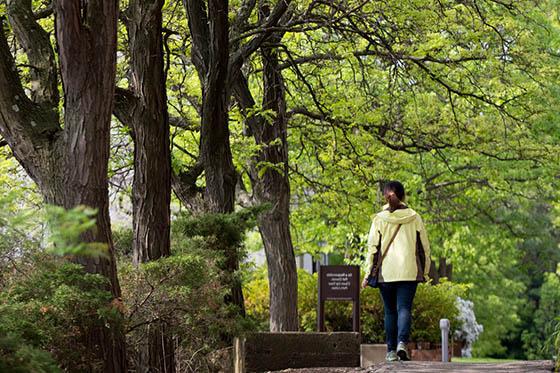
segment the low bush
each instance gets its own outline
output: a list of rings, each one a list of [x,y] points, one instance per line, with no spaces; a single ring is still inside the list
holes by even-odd
[[[555,324],[554,331],[551,337],[551,342],[553,346],[554,352],[553,358],[556,362],[556,370],[560,372],[560,315],[555,318]]]
[[[444,282],[438,285],[420,284],[418,288],[414,303],[411,337],[413,341],[439,342],[441,337],[439,322],[440,318],[447,318],[451,321],[453,330],[459,327],[458,312],[456,305],[456,297],[464,294],[466,289],[462,285],[449,282]],[[361,306],[360,308],[362,339],[364,343],[384,343],[383,303],[378,289],[367,288],[360,293]],[[248,316],[254,319],[260,330],[268,330],[269,315],[268,284],[265,269],[254,272],[253,278],[244,285],[245,304]],[[317,274],[312,275],[302,270],[298,270],[298,307],[300,326],[300,331],[317,331],[317,304],[318,300],[317,283]],[[325,324],[327,331],[333,331],[352,330],[352,302],[342,302],[330,301],[325,304]]]
[[[12,331],[7,332],[4,327],[0,325],[0,372],[23,373],[33,372],[42,373],[57,373],[61,371],[51,355],[47,352],[32,346],[20,335],[14,335]]]
[[[195,216],[183,215],[174,221],[172,228],[172,255],[137,266],[132,265],[126,253],[131,253],[129,235],[124,232],[118,246],[123,258],[119,267],[119,273],[127,325],[127,346],[132,360],[141,353],[144,344],[149,340],[148,335],[150,328],[164,326],[167,335],[172,337],[175,345],[175,357],[181,371],[194,372],[207,372],[213,369],[212,357],[216,351],[231,345],[232,338],[245,330],[256,327],[242,318],[236,306],[226,303],[232,282],[239,281],[239,275],[225,272],[225,253],[234,252],[240,258],[243,253],[244,230],[254,225],[253,213],[245,210],[234,214],[207,214]]]
[[[86,338],[85,331],[92,327],[104,327],[104,325],[118,325],[121,320],[120,313],[111,307],[112,293],[103,289],[107,284],[107,280],[102,276],[85,273],[81,265],[70,263],[64,260],[50,257],[43,257],[35,263],[35,270],[20,276],[14,276],[0,295],[0,333],[5,351],[4,359],[18,360],[21,353],[39,360],[29,360],[49,365],[47,350],[59,365],[69,371],[98,370],[103,362],[95,360],[95,354],[86,347],[84,342]],[[15,340],[22,344],[17,351],[9,347]],[[40,371],[55,371],[50,369]]]
[[[71,263],[66,259],[66,255],[105,255],[106,248],[94,245],[82,244],[78,238],[83,231],[92,228],[92,211],[79,207],[68,211],[54,207],[38,212],[33,210],[12,208],[10,196],[4,195],[0,200],[0,294],[0,372],[54,372],[62,370],[74,372],[100,370],[103,362],[96,359],[97,354],[86,346],[87,332],[93,328],[119,328],[122,324],[121,314],[112,304],[113,299],[107,279],[103,276],[86,273],[81,265]],[[44,218],[50,222],[50,230],[37,222]],[[45,237],[49,237],[49,245],[45,247]]]
[[[525,350],[529,359],[550,359],[554,356],[558,356],[558,347],[554,342],[560,342],[560,322],[558,318],[560,317],[560,264],[556,273],[545,273],[545,279],[539,291],[540,300],[537,308],[534,314],[534,328],[524,331],[522,335]]]

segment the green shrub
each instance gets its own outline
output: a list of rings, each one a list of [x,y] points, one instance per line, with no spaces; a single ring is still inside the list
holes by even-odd
[[[560,265],[557,273],[546,273],[544,282],[539,290],[540,300],[538,307],[534,313],[534,328],[523,332],[522,337],[525,350],[529,359],[549,359],[558,353],[555,347],[555,338],[558,338],[559,323],[557,318],[560,316]]]
[[[212,370],[209,356],[212,352],[230,345],[232,337],[239,334],[244,330],[256,327],[240,317],[239,312],[234,305],[226,305],[224,301],[229,293],[232,281],[239,281],[239,273],[232,274],[227,272],[224,258],[226,253],[234,252],[240,257],[243,252],[244,230],[253,226],[254,222],[251,211],[244,210],[233,214],[224,214],[182,215],[172,224],[172,255],[134,267],[129,260],[123,260],[119,266],[119,273],[127,324],[127,342],[131,357],[139,352],[148,339],[147,334],[150,326],[165,325],[166,333],[174,339],[178,346],[175,352],[175,357],[187,371],[205,372]],[[128,233],[123,232],[119,250],[125,258],[131,244]]]
[[[106,248],[95,244],[83,244],[79,238],[81,233],[94,227],[94,211],[80,207],[67,211],[59,207],[52,207],[38,212],[17,202],[17,194],[6,193],[0,199],[0,371],[50,372],[59,371],[57,365],[68,371],[83,371],[98,370],[103,362],[95,359],[96,354],[86,346],[87,332],[93,328],[119,328],[122,322],[121,313],[111,305],[113,298],[106,277],[85,273],[81,265],[71,263],[63,257],[67,255],[106,255]],[[49,229],[41,222],[47,219],[50,224]],[[49,246],[45,247],[44,237],[49,237]]]
[[[550,339],[550,341],[552,345],[554,350],[554,354],[553,358],[556,362],[556,367],[557,371],[560,371],[560,315],[555,318],[555,322],[554,331]]]
[[[463,297],[466,291],[466,286],[446,281],[443,281],[436,285],[420,284],[418,288],[414,302],[413,319],[413,328],[411,338],[415,341],[441,342],[441,331],[439,327],[439,320],[443,318],[449,319],[451,324],[451,331],[457,330],[460,326],[458,319],[459,311],[456,304],[458,297]]]
[[[133,232],[132,228],[119,226],[113,226],[112,234],[115,252],[115,255],[121,260],[132,261],[133,236]]]
[[[557,371],[560,371],[560,317],[557,317],[556,327],[555,330],[554,337],[555,355],[556,367]]]
[[[452,323],[452,330],[459,327],[457,319],[458,311],[455,304],[457,296],[464,295],[465,287],[461,285],[447,282],[436,285],[420,284],[418,288],[414,303],[411,339],[417,341],[440,342],[440,336],[439,319],[448,318]],[[361,303],[360,307],[362,339],[365,343],[382,343],[384,339],[384,318],[383,303],[378,289],[367,288],[361,291],[360,297]],[[268,330],[269,315],[268,284],[265,270],[259,270],[254,274],[253,278],[244,285],[245,304],[248,316],[256,320],[260,330]],[[317,331],[317,304],[318,300],[317,285],[317,274],[312,275],[302,270],[298,270],[298,308],[300,327],[302,331]],[[346,302],[328,301],[325,306],[325,324],[327,331],[352,330],[352,302]]]
[[[13,278],[0,295],[0,323],[6,344],[15,339],[20,340],[23,345],[21,351],[11,350],[13,360],[21,352],[43,359],[46,355],[35,350],[41,349],[50,352],[60,365],[70,371],[82,371],[99,367],[103,362],[95,360],[95,354],[83,344],[86,338],[85,331],[93,327],[105,327],[105,325],[118,325],[121,320],[120,313],[111,306],[112,294],[107,289],[107,279],[100,275],[85,273],[81,265],[70,263],[64,260],[45,256],[36,262],[34,271]]]
[[[40,373],[57,373],[61,371],[52,357],[49,353],[29,345],[21,336],[12,334],[7,334],[3,326],[0,325],[0,372],[23,373],[33,372]]]
[[[361,319],[362,339],[364,343],[382,343],[385,341],[384,322],[384,313],[383,302],[379,290],[368,287],[362,291],[360,295],[361,305],[360,309]]]
[[[121,264],[119,271],[127,320],[127,341],[129,350],[134,355],[147,340],[147,325],[164,323],[167,333],[178,341],[178,353],[181,357],[177,360],[189,361],[192,367],[189,371],[208,371],[205,354],[224,346],[223,337],[235,334],[239,325],[237,319],[224,303],[225,288],[220,284],[220,272],[216,267],[216,260],[208,253],[196,251],[188,253],[183,252],[134,267],[129,263]],[[205,246],[205,242],[200,239],[192,242]]]

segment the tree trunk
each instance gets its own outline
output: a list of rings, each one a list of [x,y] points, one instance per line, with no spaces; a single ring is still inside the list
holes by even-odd
[[[259,228],[266,250],[270,291],[270,331],[297,331],[299,326],[297,311],[297,273],[295,259],[290,230],[289,215],[290,190],[288,171],[287,125],[284,82],[279,68],[277,50],[273,47],[263,45],[260,50],[263,63],[263,78],[264,82],[263,103],[263,110],[273,110],[275,116],[271,123],[254,129],[253,134],[257,143],[264,146],[256,158],[257,163],[253,165],[251,175],[256,198],[261,202],[269,202],[273,208],[261,215],[259,219]],[[258,168],[259,162],[276,165],[276,168],[269,168],[259,177],[261,172]],[[280,43],[281,36],[274,35],[270,41]]]
[[[225,213],[233,212],[234,206],[236,175],[230,147],[227,100],[228,94],[226,84],[228,73],[229,44],[228,37],[228,0],[208,0],[208,16],[210,31],[210,42],[208,68],[203,86],[203,104],[200,151],[205,172],[206,184],[205,197],[211,211]]]
[[[263,65],[264,90],[263,95],[263,110],[273,110],[275,116],[271,123],[267,122],[266,118],[260,115],[250,115],[247,119],[247,124],[257,144],[263,146],[253,159],[250,170],[250,177],[256,203],[268,203],[273,207],[261,215],[258,220],[259,231],[263,240],[267,260],[270,291],[270,331],[298,331],[297,300],[297,274],[294,251],[290,232],[289,213],[290,191],[288,173],[287,128],[284,86],[282,77],[278,64],[278,57],[274,48],[265,45],[260,48]],[[243,74],[239,74],[234,81],[234,95],[243,110],[254,109],[255,103]],[[279,42],[282,35],[273,35],[270,42]],[[264,172],[260,169],[264,164],[267,168]]]
[[[107,178],[110,136],[110,124],[113,101],[116,61],[117,2],[113,0],[92,0],[86,4],[70,0],[59,0],[55,2],[56,14],[56,31],[65,99],[64,104],[64,137],[65,143],[64,160],[64,207],[71,208],[80,205],[86,205],[97,209],[96,229],[84,233],[81,238],[86,242],[104,242],[109,248],[109,258],[76,257],[76,261],[82,264],[88,272],[102,274],[110,279],[111,290],[115,298],[120,297],[120,290],[117,277],[109,216],[108,182]],[[87,341],[91,348],[103,359],[105,372],[126,372],[126,364],[124,337],[121,329],[100,326],[88,331]]]
[[[203,100],[202,111],[202,121],[200,139],[200,157],[204,169],[206,184],[204,196],[206,204],[210,211],[220,213],[230,213],[234,211],[234,205],[236,178],[236,174],[231,154],[228,121],[228,91],[227,87],[229,52],[228,0],[209,0],[207,12],[204,2],[200,0],[185,0],[191,34],[193,38],[192,58],[201,79]],[[240,281],[234,280],[227,301],[237,305],[241,314],[245,315],[243,297]],[[234,250],[224,253],[226,258],[225,269],[228,273],[234,274],[239,268],[239,260],[238,253]]]
[[[163,0],[150,1],[132,0],[129,6],[129,32],[132,72],[131,87],[136,99],[131,111],[130,123],[133,129],[134,149],[133,213],[133,260],[135,264],[143,263],[170,255],[170,221],[171,167],[169,129],[163,57],[162,32],[162,14]],[[155,322],[146,327],[147,341],[140,349],[136,366],[137,372],[175,372],[174,349],[171,335],[167,335],[164,322]]]
[[[13,29],[19,42],[24,46],[30,62],[36,66],[32,78],[38,80],[30,87],[32,100],[26,95],[0,23],[0,132],[18,160],[38,186],[46,201],[69,208],[82,204],[98,209],[96,228],[83,234],[82,239],[86,242],[101,242],[108,246],[109,258],[76,257],[75,261],[84,265],[87,271],[104,275],[109,279],[108,288],[116,298],[121,295],[116,273],[108,212],[107,169],[109,150],[109,129],[115,73],[116,29],[117,4],[113,0],[88,2],[87,12],[78,2],[63,0],[56,2],[57,15],[56,30],[65,98],[64,130],[59,124],[57,84],[54,54],[49,39],[32,16],[31,1],[13,0],[9,7],[10,19],[15,25]],[[126,372],[126,363],[124,335],[118,325],[99,325],[85,331],[84,342],[103,364],[103,372]],[[90,371],[98,369],[91,365]]]
[[[130,4],[130,23],[129,32],[132,68],[132,89],[138,101],[133,108],[131,122],[134,133],[134,176],[133,191],[134,263],[145,262],[169,255],[171,176],[169,129],[164,71],[163,67],[162,26],[162,0],[152,3],[140,0],[132,0]]]

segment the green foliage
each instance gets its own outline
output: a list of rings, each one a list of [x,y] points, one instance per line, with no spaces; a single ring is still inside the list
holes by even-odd
[[[265,204],[240,210],[230,214],[209,213],[198,215],[191,215],[187,213],[179,216],[173,226],[174,232],[174,236],[181,239],[199,236],[204,237],[213,237],[220,243],[220,247],[216,247],[216,251],[228,247],[240,247],[243,243],[245,236],[245,232],[256,225],[256,216],[271,207]]]
[[[28,260],[28,254],[36,250],[41,244],[45,226],[36,206],[40,200],[29,181],[21,177],[22,170],[13,158],[6,158],[5,151],[0,148],[0,292],[14,265],[13,258],[18,258],[17,267],[26,267],[31,264]]]
[[[125,260],[131,260],[132,256],[133,240],[133,229],[126,227],[113,227],[113,240],[115,252],[117,257],[121,257]]]
[[[440,318],[447,318],[451,320],[452,331],[460,326],[456,318],[459,314],[455,303],[457,296],[464,296],[467,289],[464,285],[446,282],[434,286],[427,284],[419,284],[414,302],[411,340],[419,342],[424,341],[437,343],[441,339],[439,324]],[[362,339],[364,343],[384,343],[384,322],[383,303],[378,289],[367,288],[361,292],[361,325]],[[269,309],[268,292],[268,283],[265,270],[259,270],[254,275],[252,280],[244,284],[245,303],[247,314],[257,322],[260,330],[268,330]],[[317,331],[317,274],[311,275],[303,270],[298,270],[298,311],[301,331]],[[327,331],[335,331],[352,330],[352,306],[350,302],[333,302],[326,302],[325,309],[325,324]]]
[[[414,325],[411,337],[416,341],[422,341],[437,342],[441,341],[441,332],[439,326],[439,320],[443,318],[449,319],[451,323],[451,331],[457,330],[460,326],[459,322],[457,318],[459,314],[456,304],[457,297],[464,297],[468,287],[462,284],[458,284],[447,281],[444,281],[434,286],[427,284],[419,284],[414,302],[413,323]]]
[[[127,336],[128,348],[132,353],[144,344],[148,338],[146,325],[150,325],[154,328],[163,323],[168,334],[176,337],[179,342],[179,350],[185,361],[190,361],[196,368],[192,371],[204,371],[206,366],[205,354],[223,346],[222,336],[235,334],[239,324],[223,301],[227,290],[220,282],[220,272],[216,267],[216,259],[198,250],[194,247],[196,252],[185,251],[141,265],[136,269],[129,263],[121,265],[119,269],[122,290],[127,319]],[[192,240],[193,245],[204,245],[203,240]]]
[[[555,353],[556,354],[552,357],[555,359],[556,363],[556,369],[560,371],[560,317],[556,317],[555,321],[555,325],[554,332],[551,337],[550,340],[553,346]]]
[[[28,346],[27,353],[40,349],[50,352],[61,366],[72,371],[76,371],[98,367],[102,362],[95,360],[94,355],[85,345],[86,338],[85,331],[92,328],[106,328],[106,325],[118,325],[121,319],[120,314],[111,304],[113,298],[111,292],[103,289],[108,287],[107,279],[100,275],[85,273],[81,265],[69,263],[62,259],[55,259],[41,254],[36,258],[33,271],[14,275],[0,295],[0,324],[4,333],[14,339],[18,339],[23,346]],[[47,354],[37,353],[38,358]],[[17,354],[17,350],[11,352]]]
[[[524,331],[522,337],[527,355],[529,359],[550,359],[558,353],[555,349],[555,340],[558,336],[558,317],[560,317],[560,265],[558,273],[546,273],[544,282],[540,290],[540,300],[538,306],[533,315],[534,325],[531,329]]]
[[[223,272],[221,278],[222,284],[226,285],[242,281],[242,272],[231,273],[231,268],[227,268],[226,257],[236,257],[241,262],[245,254],[245,247],[244,243],[247,230],[252,229],[256,224],[256,216],[271,207],[267,204],[257,206],[240,210],[230,214],[209,213],[198,215],[183,214],[179,216],[172,226],[172,245],[182,251],[184,246],[196,248],[199,244],[198,249],[204,249],[215,252],[216,258],[218,258],[217,265]],[[202,240],[197,245],[191,243],[193,239]]]
[[[46,214],[34,206],[36,196],[32,190],[14,189],[0,196],[0,371],[51,372],[61,371],[58,366],[70,371],[98,370],[102,362],[95,359],[95,353],[86,346],[88,330],[97,329],[110,333],[109,327],[119,327],[121,320],[120,312],[112,304],[113,297],[107,279],[103,276],[86,273],[81,265],[68,262],[62,255],[75,254],[97,254],[97,251],[81,245],[77,240],[80,233],[92,226],[91,214],[79,208],[68,212],[61,209],[55,209]],[[50,236],[46,224],[42,223],[46,215],[50,216],[52,227]],[[56,248],[49,251],[43,246],[47,236]],[[8,185],[0,182],[0,190]],[[10,163],[0,162],[0,168]],[[58,255],[52,255],[53,250]]]
[[[93,256],[107,257],[107,245],[97,242],[85,242],[82,235],[88,231],[95,229],[97,210],[83,206],[78,206],[71,209],[51,205],[46,207],[47,215],[46,215],[51,231],[50,239],[52,243],[52,247],[48,251],[56,255]]]
[[[381,206],[377,182],[386,179],[405,180],[410,205],[421,213],[429,231],[434,257],[443,256],[453,263],[457,282],[473,284],[468,294],[485,329],[474,350],[480,355],[503,355],[513,348],[510,334],[538,331],[533,321],[543,324],[536,305],[549,290],[539,290],[550,263],[558,261],[558,236],[546,231],[550,221],[560,221],[558,198],[559,117],[556,109],[560,96],[557,54],[560,44],[557,1],[431,1],[373,1],[315,2],[304,0],[291,3],[290,13],[295,29],[287,28],[278,51],[283,67],[289,124],[288,143],[292,203],[291,224],[296,250],[313,253],[324,251],[359,264],[370,215]],[[165,29],[167,94],[170,116],[183,119],[187,128],[173,128],[173,167],[176,172],[198,161],[201,82],[188,57],[192,51],[185,10],[171,1],[164,5],[163,18]],[[0,287],[9,286],[12,271],[28,272],[37,266],[33,255],[45,241],[44,216],[36,214],[37,196],[5,146],[0,152]],[[186,240],[214,252],[235,252],[242,258],[242,228],[247,221],[233,216],[192,218],[173,238],[181,246]],[[62,210],[52,212],[52,252],[61,255],[104,255],[105,247],[82,243],[78,237],[92,226],[93,211],[73,211],[61,214]],[[231,146],[236,167],[242,173],[262,146],[246,133],[245,117],[259,114],[270,122],[275,113],[257,106],[242,113],[237,104],[230,112]],[[125,176],[133,164],[129,129],[121,126],[111,132],[113,147],[109,176]],[[258,52],[248,57],[243,69],[256,102],[260,102],[263,89],[262,61]],[[128,86],[130,55],[125,25],[119,24],[117,86]],[[6,32],[25,89],[32,87],[30,62],[7,22]],[[233,35],[232,49],[247,42],[257,32],[257,6],[241,28],[247,36]],[[131,236],[127,230],[116,233],[117,252],[124,257],[130,254]],[[333,326],[347,318],[348,309],[340,303],[332,304]],[[311,280],[303,280],[301,299],[311,305],[314,299]],[[53,16],[38,20],[54,41]],[[302,315],[302,326],[314,328],[312,307]],[[242,1],[230,1],[230,18],[233,26]],[[258,165],[261,173],[278,165],[264,162]],[[535,214],[543,205],[557,209]],[[45,5],[33,0],[34,13]],[[216,267],[224,267],[223,258],[215,257]],[[377,299],[368,312],[379,312]],[[0,2],[0,15],[6,12],[6,2]],[[379,326],[371,326],[373,339]],[[313,115],[302,115],[302,107]],[[528,343],[533,352],[539,348]],[[240,280],[226,277],[225,282]]]
[[[232,337],[254,326],[241,318],[235,306],[225,304],[224,300],[228,296],[232,282],[240,280],[240,273],[230,273],[224,256],[233,252],[240,257],[244,250],[245,231],[254,226],[256,215],[266,207],[260,207],[238,211],[232,214],[204,214],[198,215],[182,214],[172,223],[171,246],[172,255],[134,267],[128,258],[120,262],[119,273],[127,322],[127,341],[130,352],[134,355],[148,339],[149,328],[165,327],[166,333],[179,342],[175,358],[186,363],[189,371],[211,372],[213,364],[210,356],[212,352],[229,345]],[[132,231],[120,228],[115,236],[116,249],[125,259],[130,254],[132,242]]]
[[[521,268],[519,264],[522,253],[516,248],[518,240],[510,238],[506,231],[497,226],[472,224],[463,224],[462,227],[456,226],[453,233],[440,238],[443,242],[443,253],[454,264],[454,279],[464,283],[471,284],[469,299],[473,301],[477,321],[484,326],[484,330],[474,345],[473,351],[476,356],[504,356],[506,348],[501,341],[520,324],[519,312],[524,304],[525,284],[521,277]]]
[[[402,7],[397,1],[369,2],[363,10],[368,15],[356,20],[364,27],[373,19],[367,38],[318,30],[307,34],[287,33],[283,41],[294,58],[323,54],[339,57],[299,65],[299,72],[306,78],[303,82],[295,69],[286,72],[287,90],[298,94],[288,95],[288,107],[303,108],[320,114],[320,121],[304,115],[294,115],[290,122],[289,149],[292,161],[291,188],[296,202],[291,215],[295,246],[302,252],[334,252],[359,264],[359,247],[349,237],[358,237],[362,247],[370,222],[369,218],[381,205],[377,184],[384,179],[399,179],[405,183],[408,203],[423,215],[432,243],[433,258],[446,257],[454,266],[455,281],[473,284],[468,297],[474,301],[478,320],[486,327],[474,349],[478,355],[507,355],[514,347],[509,335],[530,324],[533,315],[528,311],[529,324],[523,324],[522,313],[534,299],[529,299],[527,290],[533,291],[548,268],[547,258],[556,258],[558,238],[546,231],[550,211],[532,214],[543,205],[557,204],[559,115],[551,109],[558,100],[559,65],[549,51],[559,46],[559,38],[556,2],[518,2],[510,5],[520,13],[511,12],[494,2],[471,2],[441,1],[436,3],[419,0]],[[390,52],[381,47],[389,40]],[[367,52],[357,57],[353,54],[357,51]]]
[[[26,373],[30,372],[43,373],[56,373],[61,372],[51,355],[47,352],[31,346],[20,336],[15,336],[12,334],[7,334],[3,326],[0,325],[0,371],[4,372],[19,373]]]

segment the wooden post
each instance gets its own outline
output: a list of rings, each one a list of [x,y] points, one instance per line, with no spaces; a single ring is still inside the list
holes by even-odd
[[[245,373],[245,337],[235,337],[234,340],[233,363],[234,369],[234,373]]]
[[[321,283],[321,270],[322,266],[318,265],[318,277],[319,281],[318,292],[318,310],[317,317],[318,327],[317,327],[319,332],[324,332],[325,330],[324,321],[324,300],[322,288]]]
[[[353,331],[356,332],[360,333],[360,305],[359,292],[358,292],[356,297],[357,298],[353,300]]]

